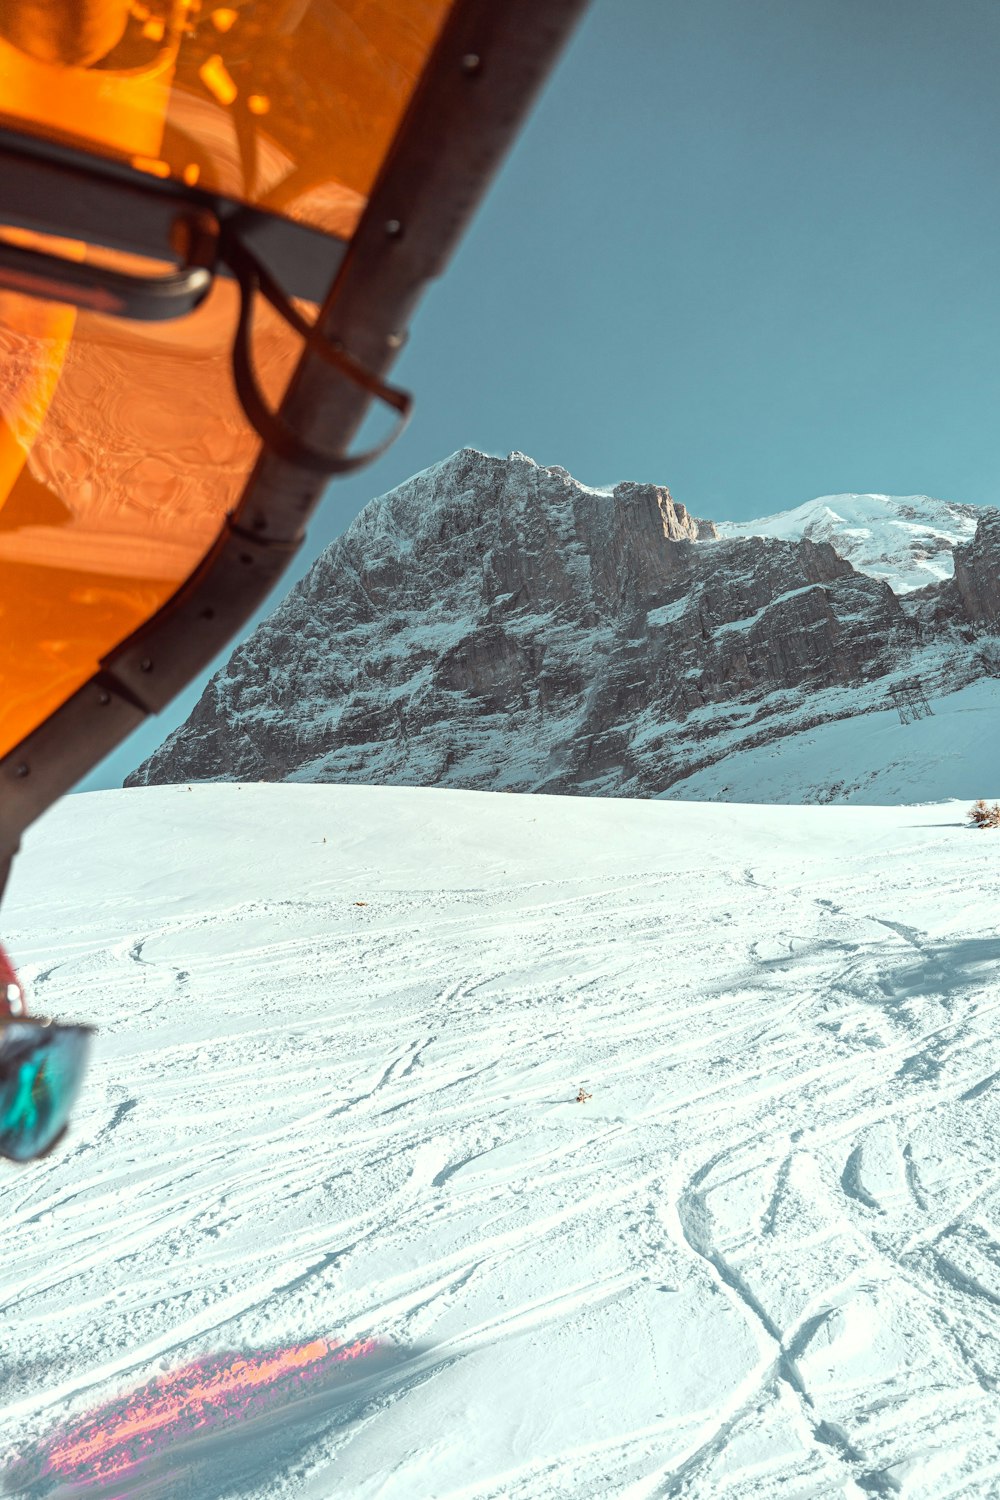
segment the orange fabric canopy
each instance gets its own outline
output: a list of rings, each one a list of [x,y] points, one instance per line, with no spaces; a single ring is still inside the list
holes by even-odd
[[[0,291],[0,755],[5,755],[98,670],[102,658],[153,615],[200,563],[240,495],[260,447],[232,387],[231,352],[239,308],[238,285],[220,278],[198,310],[172,322],[140,324]],[[231,7],[204,8],[185,0],[6,0],[0,14],[0,125],[125,161],[144,172],[216,191],[349,240],[452,0],[235,0]],[[274,313],[262,307],[255,319],[254,362],[271,403],[279,402],[300,351],[299,341]],[[60,254],[80,260],[95,253],[83,244],[60,245]],[[34,240],[26,231],[0,232],[25,244]]]
[[[228,194],[348,238],[352,233],[452,0],[237,0],[229,7],[191,0],[5,0],[0,13],[0,122],[128,161],[143,171]]]

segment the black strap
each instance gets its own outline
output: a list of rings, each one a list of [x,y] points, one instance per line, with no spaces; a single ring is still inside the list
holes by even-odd
[[[232,237],[225,239],[221,254],[236,276],[241,290],[241,306],[233,352],[234,385],[247,418],[268,449],[287,461],[309,471],[334,475],[355,472],[381,456],[404,430],[412,410],[411,394],[385,383],[339,345],[325,338],[313,324],[307,323],[269,273],[246,248]],[[355,455],[335,454],[319,450],[302,440],[279,412],[271,410],[260,388],[253,366],[251,339],[254,302],[258,294],[263,296],[291,328],[299,334],[308,349],[331,365],[338,373],[399,413],[399,419],[386,439],[376,447]]]

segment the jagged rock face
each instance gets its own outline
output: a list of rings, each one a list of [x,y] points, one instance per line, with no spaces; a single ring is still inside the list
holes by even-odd
[[[978,624],[997,621],[1000,617],[1000,514],[991,511],[981,518],[972,541],[954,549],[955,568],[954,586],[959,598],[962,612],[969,621]]]
[[[913,649],[917,629],[886,581],[857,573],[827,542],[750,537],[719,540],[713,523],[695,520],[661,486],[629,483],[604,492],[583,487],[561,468],[542,468],[519,453],[500,459],[465,450],[370,504],[208,686],[190,719],[131,777],[130,784],[210,778],[384,782],[652,796],[741,737],[777,732],[793,710],[831,716],[845,712],[834,701],[814,712],[817,694],[878,679]]]

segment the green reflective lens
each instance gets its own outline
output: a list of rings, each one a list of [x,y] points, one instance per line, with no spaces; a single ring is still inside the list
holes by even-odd
[[[89,1046],[90,1029],[82,1026],[44,1026],[32,1021],[11,1021],[0,1029],[0,1154],[16,1161],[27,1161],[43,1154],[56,1140],[66,1125],[83,1078]]]

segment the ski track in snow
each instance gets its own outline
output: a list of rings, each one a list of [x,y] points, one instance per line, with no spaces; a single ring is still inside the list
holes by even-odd
[[[219,1497],[523,1497],[576,1494],[630,1497],[1000,1496],[1000,1068],[998,1064],[1000,840],[964,828],[961,805],[895,809],[777,808],[509,797],[396,789],[217,786],[164,788],[67,799],[30,837],[6,906],[7,936],[39,1010],[94,1019],[101,1029],[72,1134],[50,1159],[0,1173],[0,1467],[10,1494]],[[139,1473],[132,1486],[53,1484],[31,1466],[53,1434],[191,1360],[320,1338],[383,1340],[385,1358],[273,1424],[248,1422],[236,1442],[207,1436],[167,1473]]]

